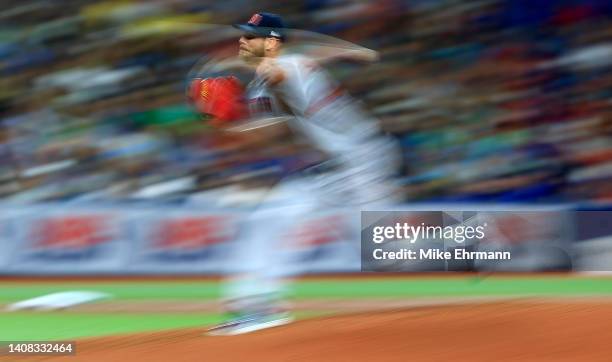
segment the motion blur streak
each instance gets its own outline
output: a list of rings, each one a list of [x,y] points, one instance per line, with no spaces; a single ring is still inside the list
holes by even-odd
[[[390,0],[370,2],[350,1],[318,1],[257,4],[288,17],[291,27],[331,35],[379,51],[382,59],[373,65],[354,67],[341,61],[331,68],[335,76],[379,118],[401,141],[405,155],[403,173],[404,197],[409,200],[548,201],[609,201],[611,197],[611,72],[612,34],[610,24],[611,4],[603,1],[459,1],[447,0],[402,2]],[[185,74],[203,54],[225,48],[235,52],[235,31],[225,26],[251,15],[252,9],[237,2],[167,1],[148,2],[70,1],[58,8],[50,2],[9,0],[2,3],[0,39],[0,196],[19,203],[49,200],[114,200],[134,197],[161,198],[189,197],[237,184],[252,189],[280,176],[300,151],[290,145],[278,144],[272,152],[241,152],[230,139],[211,139],[207,126],[184,102]],[[148,188],[179,179],[183,181],[170,187]],[[256,194],[244,191],[246,200]]]

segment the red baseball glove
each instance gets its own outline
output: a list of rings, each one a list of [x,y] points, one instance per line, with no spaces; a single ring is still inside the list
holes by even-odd
[[[211,124],[216,127],[221,127],[228,126],[228,124],[246,118],[248,113],[244,95],[244,88],[236,77],[227,77],[207,78],[205,79],[197,78],[192,81],[188,90],[188,97],[190,102],[200,113],[208,115],[212,117]]]

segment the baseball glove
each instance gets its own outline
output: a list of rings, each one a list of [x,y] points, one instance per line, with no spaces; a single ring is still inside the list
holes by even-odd
[[[192,80],[188,89],[187,95],[190,102],[196,109],[200,113],[211,117],[210,125],[219,128],[227,127],[231,123],[245,119],[249,115],[244,97],[244,88],[237,78],[232,76],[227,77],[205,78],[196,78]]]

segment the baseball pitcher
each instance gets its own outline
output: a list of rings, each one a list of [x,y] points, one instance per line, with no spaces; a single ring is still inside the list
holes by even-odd
[[[324,157],[321,163],[294,172],[276,185],[266,198],[247,219],[242,229],[230,264],[232,269],[226,283],[224,303],[232,316],[228,322],[210,329],[208,334],[229,335],[244,333],[288,323],[292,320],[283,297],[286,278],[290,277],[292,251],[289,230],[314,212],[329,207],[348,207],[355,211],[355,234],[359,234],[359,211],[366,207],[391,203],[395,196],[395,188],[391,181],[399,165],[399,151],[395,142],[381,133],[377,120],[370,117],[359,106],[320,66],[325,56],[316,58],[284,52],[289,31],[278,15],[261,12],[253,15],[247,23],[234,25],[244,33],[239,39],[239,59],[254,69],[255,76],[245,89],[246,101],[239,101],[235,91],[226,90],[237,86],[237,81],[231,78],[196,80],[195,98],[203,94],[215,98],[218,105],[210,108],[210,99],[205,100],[201,111],[212,115],[220,127],[255,142],[258,147],[264,147],[276,137],[285,137],[289,134],[317,149]],[[348,55],[361,59],[377,58],[374,52],[352,52]],[[215,88],[228,93],[224,97],[214,96]],[[238,118],[248,120],[235,122]]]

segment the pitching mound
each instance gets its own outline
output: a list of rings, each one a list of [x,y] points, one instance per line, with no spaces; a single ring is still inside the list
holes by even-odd
[[[522,360],[537,361],[609,361],[612,350],[610,343],[612,336],[608,321],[612,320],[612,302],[599,300],[582,301],[572,300],[551,302],[543,301],[515,301],[422,307],[376,313],[363,313],[300,321],[290,325],[239,336],[223,337],[203,336],[204,328],[123,336],[116,336],[78,341],[77,356],[45,359],[45,361],[161,361],[369,361],[488,361]],[[19,358],[30,361],[42,359]]]

